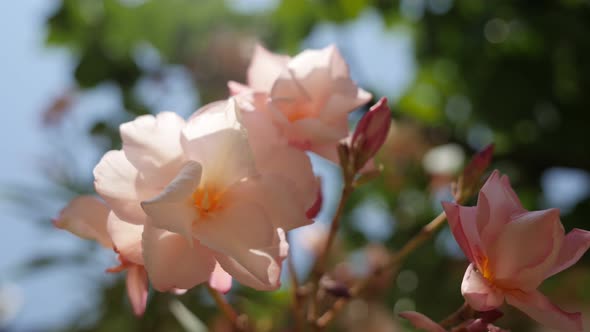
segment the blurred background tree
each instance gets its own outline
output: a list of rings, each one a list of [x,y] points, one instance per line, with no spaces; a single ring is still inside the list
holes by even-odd
[[[47,21],[47,46],[67,49],[75,59],[74,86],[63,86],[64,94],[52,102],[42,117],[47,127],[58,131],[80,96],[105,85],[116,90],[118,110],[105,110],[109,116],[96,120],[89,133],[100,150],[119,149],[118,125],[138,115],[161,112],[179,74],[189,82],[192,108],[227,96],[227,80],[244,81],[250,55],[257,40],[275,52],[294,54],[306,46],[325,46],[312,38],[322,31],[331,31],[362,87],[372,91],[376,99],[383,94],[392,100],[394,124],[379,159],[385,168],[381,180],[369,182],[350,200],[334,260],[334,277],[347,283],[381,260],[385,248],[395,250],[440,211],[439,200],[449,198],[448,183],[467,155],[491,142],[496,143],[495,167],[510,175],[513,184],[528,210],[559,206],[565,227],[589,228],[590,202],[590,155],[586,146],[590,103],[584,91],[590,91],[590,2],[586,0],[535,1],[427,0],[296,0],[270,1],[116,0],[63,0]],[[415,252],[401,270],[386,276],[367,291],[362,300],[353,301],[333,326],[339,330],[397,331],[408,326],[393,320],[397,311],[415,309],[440,320],[462,303],[459,287],[466,264],[447,229],[442,231],[432,242]],[[182,316],[172,295],[153,293],[144,319],[134,319],[125,301],[122,283],[103,285],[99,309],[64,324],[63,331],[170,331],[187,329],[170,312],[171,303],[177,316]],[[241,288],[230,294],[240,309],[258,319],[260,330],[282,330],[289,325],[287,290],[264,294]],[[590,312],[590,257],[586,257],[573,269],[544,283],[543,290],[564,307]],[[55,161],[54,177],[62,189],[64,202],[78,193],[92,192],[92,178],[68,170],[69,162]],[[196,289],[178,298],[189,310],[216,331],[227,329],[206,297]],[[533,324],[521,314],[510,310],[499,324],[515,331],[532,331]],[[396,61],[388,50],[405,40],[410,41],[402,47],[412,58],[411,62]],[[367,45],[358,39],[373,39],[374,22],[385,22],[379,33],[399,35]],[[389,88],[383,82],[398,74],[411,78],[399,88]],[[373,61],[377,65],[365,72],[360,64]],[[330,215],[330,203],[338,198],[327,199],[326,214]],[[65,260],[83,259],[84,253]],[[64,263],[59,260],[51,260],[48,265]]]

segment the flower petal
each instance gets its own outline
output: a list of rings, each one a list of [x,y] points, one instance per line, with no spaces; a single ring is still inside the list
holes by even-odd
[[[107,225],[107,230],[113,243],[115,251],[124,257],[124,259],[139,265],[144,265],[141,241],[144,226],[128,223],[120,219],[111,211],[108,216]]]
[[[307,208],[299,200],[295,184],[291,181],[281,176],[270,174],[265,174],[239,183],[231,187],[225,194],[224,199],[235,201],[249,202],[262,208],[272,224],[276,228],[282,228],[287,231],[310,224],[312,222],[306,217]]]
[[[192,241],[192,226],[193,222],[198,216],[197,211],[192,201],[192,195],[199,186],[201,181],[202,167],[198,162],[188,161],[184,165],[179,173],[173,181],[157,196],[141,203],[145,212],[149,217],[147,221],[149,225],[183,235],[189,242]]]
[[[147,302],[148,292],[148,281],[146,272],[143,266],[132,264],[127,270],[126,280],[127,294],[135,315],[138,316],[142,316],[144,314]]]
[[[477,209],[474,207],[467,207],[459,206],[458,204],[449,202],[442,202],[443,208],[446,214],[451,231],[455,239],[470,262],[477,263],[478,258],[478,254],[482,251],[478,233],[476,227]]]
[[[253,89],[257,91],[270,91],[275,81],[287,64],[290,59],[289,56],[277,54],[270,52],[259,44],[256,44],[254,52],[247,74],[248,85]]]
[[[257,278],[266,283],[272,282],[272,270],[276,264],[274,257],[266,253],[263,249],[273,245],[274,235],[274,228],[270,218],[263,207],[250,201],[244,200],[228,200],[224,199],[223,207],[217,212],[199,220],[193,226],[194,235],[204,245],[234,259]],[[237,277],[220,261],[223,268],[233,276]]]
[[[185,289],[189,289],[208,280],[215,266],[215,261],[212,251],[201,245],[198,241],[194,240],[190,243],[180,235],[150,226],[146,226],[143,233],[143,248],[145,264],[151,282],[154,288],[160,291],[168,291],[176,288]]]
[[[547,272],[553,265],[559,253],[564,236],[564,230],[559,218],[559,209],[550,209],[548,210],[527,212],[522,214],[509,223],[505,224],[494,245],[487,250],[491,271],[493,271],[495,282],[510,288],[517,288],[525,290],[535,290],[544,279]]]
[[[275,290],[280,287],[280,278],[282,261],[287,257],[289,245],[288,245],[284,231],[281,229],[277,229],[272,246],[258,250],[251,250],[250,254],[254,256],[261,262],[264,273],[259,273],[244,265],[234,258],[220,253],[216,254],[216,258],[222,267],[238,281],[242,284],[258,290]]]
[[[461,287],[461,291],[467,303],[474,309],[478,311],[488,311],[499,307],[504,302],[504,295],[497,288],[490,286],[487,280],[483,278],[479,272],[475,268],[473,264],[470,264],[465,273]]]
[[[218,291],[225,294],[231,289],[232,283],[232,279],[231,275],[226,272],[217,261],[215,267],[210,277],[209,282],[209,286]]]
[[[590,247],[590,232],[579,229],[572,229],[565,237],[554,265],[550,270],[545,277],[547,278],[568,268],[578,261]]]
[[[247,93],[252,91],[249,86],[233,81],[228,81],[227,85],[231,96],[237,95],[243,93]]]
[[[491,245],[496,242],[497,237],[506,223],[510,222],[510,217],[516,215],[526,212],[510,185],[508,178],[504,175],[500,176],[499,170],[495,170],[489,177],[480,192],[478,199],[478,208],[482,208],[486,210],[488,217],[485,225],[481,224],[479,225],[482,241],[486,247]]]
[[[117,150],[113,150],[106,153],[94,169],[95,187],[98,194],[106,201],[108,205],[120,219],[136,224],[143,224],[146,218],[145,214],[141,208],[139,201],[155,196],[158,192],[148,186],[145,182],[140,179],[138,171],[127,159],[123,151]]]
[[[236,118],[236,107],[234,99],[230,99],[226,102],[218,103],[199,112],[189,120],[189,123],[183,132],[182,144],[185,152],[189,159],[200,162],[203,166],[203,178],[206,185],[224,189],[230,185],[246,177],[256,174],[254,157],[250,148],[247,134]]]
[[[185,121],[179,116],[172,112],[161,112],[157,116],[149,115],[143,115],[130,122],[125,123],[120,126],[120,131],[123,145],[122,149],[130,163],[136,168],[149,183],[156,187],[163,188],[171,181],[182,164],[183,158],[180,137],[181,131],[185,125]]]
[[[553,304],[541,293],[537,290],[528,293],[520,292],[514,292],[506,295],[506,299],[509,304],[519,309],[533,319],[548,327],[561,331],[583,332],[583,326],[581,313],[569,313],[562,310]]]
[[[287,141],[280,133],[267,114],[260,111],[244,111],[241,116],[243,124],[248,131],[248,138],[254,154],[257,170],[262,174],[270,174],[274,176],[281,176],[292,182],[297,191],[297,199],[307,208],[311,207],[314,202],[313,198],[318,190],[318,183],[314,175],[311,163],[308,155],[304,152],[298,149],[289,146]]]
[[[107,230],[107,217],[109,213],[109,208],[102,202],[94,196],[86,195],[75,197],[61,212],[58,217],[54,220],[54,224],[57,228],[64,229],[82,238],[96,241],[106,248],[112,248],[112,242]]]
[[[410,321],[410,322],[415,328],[423,330],[429,332],[447,332],[444,328],[432,320],[428,317],[420,313],[413,311],[405,311],[399,313],[399,316]]]

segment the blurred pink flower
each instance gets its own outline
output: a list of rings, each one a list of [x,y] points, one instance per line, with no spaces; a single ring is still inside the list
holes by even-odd
[[[571,266],[578,261],[590,246],[590,232],[576,229],[565,235],[559,216],[559,209],[552,209],[537,211],[528,211],[524,209],[510,185],[508,178],[495,170],[481,189],[476,207],[466,207],[447,202],[443,204],[453,234],[459,245],[471,263],[464,276],[462,287],[462,294],[471,307],[479,311],[486,311],[499,307],[504,301],[522,311],[534,319],[552,328],[564,331],[583,331],[581,314],[564,312],[555,306],[537,289],[543,280]]]
[[[357,87],[351,79],[348,66],[335,46],[330,46],[320,50],[307,50],[292,58],[272,53],[257,45],[248,72],[247,86],[234,82],[227,83],[233,95],[251,91],[261,93],[269,98],[268,112],[277,126],[292,145],[303,150],[312,151],[334,162],[338,161],[336,147],[339,141],[348,136],[348,113],[371,100],[371,94]]]
[[[160,233],[145,230],[143,240],[147,268],[161,271],[164,277],[169,259],[158,256],[158,242],[169,236],[182,236],[193,249],[200,252],[199,262],[206,265],[193,273],[201,272],[201,277],[210,272],[215,261],[232,276],[242,283],[258,290],[271,290],[280,287],[281,261],[286,258],[288,247],[284,232],[311,223],[304,213],[313,205],[317,186],[307,156],[287,145],[281,146],[275,143],[271,123],[265,124],[265,117],[255,112],[241,112],[234,98],[207,105],[193,115],[182,131],[181,139],[183,152],[186,159],[177,175],[158,195],[141,203],[148,217],[148,224]]]

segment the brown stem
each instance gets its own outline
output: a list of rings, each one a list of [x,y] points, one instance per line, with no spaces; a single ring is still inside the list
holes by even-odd
[[[211,286],[207,285],[207,290],[214,300],[219,308],[234,327],[236,331],[246,331],[246,330],[239,321],[238,316],[236,312],[217,290],[213,289]]]
[[[293,304],[292,307],[294,323],[294,331],[298,332],[303,330],[303,322],[301,297],[299,293],[299,281],[296,272],[292,257],[288,257],[287,261],[291,283]]]
[[[473,318],[475,311],[465,302],[460,308],[438,323],[446,329],[448,329],[464,322],[469,319]]]
[[[421,229],[421,231],[412,238],[398,251],[392,255],[386,264],[376,269],[372,275],[357,282],[350,290],[351,298],[359,295],[368,285],[374,275],[378,275],[399,265],[406,257],[427,240],[431,238],[434,233],[446,222],[446,214],[443,212],[435,218]],[[331,308],[329,309],[317,319],[316,324],[321,328],[327,326],[345,306],[350,299],[342,298],[336,301],[335,301]]]
[[[311,298],[308,310],[308,319],[314,326],[317,318],[319,304],[320,300],[316,293],[319,291],[318,283],[326,269],[326,264],[328,256],[336,235],[339,228],[341,216],[344,210],[345,205],[350,195],[354,189],[352,185],[352,176],[344,176],[344,186],[342,190],[342,194],[340,200],[337,210],[333,218],[325,245],[323,249],[320,253],[317,259],[313,265],[310,285],[311,289],[310,294]]]

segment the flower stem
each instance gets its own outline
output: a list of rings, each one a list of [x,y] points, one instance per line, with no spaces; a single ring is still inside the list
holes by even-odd
[[[326,269],[326,265],[330,250],[334,241],[340,225],[340,220],[347,201],[354,189],[350,177],[345,176],[343,189],[339,204],[336,212],[333,218],[325,245],[323,249],[319,254],[317,259],[313,265],[310,285],[311,289],[310,294],[311,298],[309,303],[308,312],[308,319],[315,327],[315,322],[317,318],[319,302],[320,302],[320,298],[317,293],[319,290],[319,282]]]
[[[209,293],[216,303],[219,308],[234,327],[238,331],[244,331],[246,330],[243,325],[239,322],[238,318],[238,314],[236,312],[217,290],[213,289],[211,286],[207,285],[207,289]]]
[[[442,212],[430,222],[421,229],[421,231],[412,238],[398,251],[391,255],[387,263],[378,268],[368,277],[361,280],[350,289],[351,298],[359,295],[369,284],[373,277],[398,266],[406,257],[426,241],[431,238],[436,231],[446,222],[446,214]],[[321,328],[322,328],[328,325],[344,307],[348,303],[349,299],[345,298],[338,299],[340,300],[335,301],[331,308],[318,318],[315,324]]]
[[[293,331],[298,332],[303,331],[302,300],[301,296],[299,293],[299,287],[300,283],[296,271],[295,266],[293,262],[292,257],[288,257],[287,261],[291,284],[292,292],[292,297],[293,305],[292,303],[293,318],[294,322]]]
[[[446,318],[442,320],[439,324],[443,327],[447,329],[457,325],[466,321],[474,317],[475,311],[465,302],[460,308]]]

